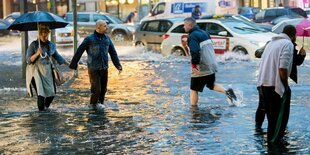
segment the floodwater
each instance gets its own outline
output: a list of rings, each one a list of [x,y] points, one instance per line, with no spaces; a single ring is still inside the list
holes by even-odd
[[[18,47],[10,49],[6,46],[0,44],[0,51],[12,50],[7,52],[0,52],[0,79],[1,83],[0,94],[0,154],[265,154],[269,153],[310,154],[310,106],[309,102],[310,82],[310,62],[308,58],[299,69],[299,84],[291,83],[292,97],[290,119],[288,124],[286,140],[289,144],[278,148],[268,149],[266,143],[267,120],[263,125],[263,131],[255,131],[254,117],[258,101],[257,91],[255,86],[258,63],[258,59],[251,60],[246,57],[230,54],[218,57],[219,71],[216,76],[217,82],[226,88],[233,87],[238,97],[238,101],[235,105],[231,105],[223,94],[206,89],[200,94],[199,106],[194,108],[189,105],[190,63],[189,57],[163,57],[159,54],[142,51],[144,49],[127,46],[117,46],[124,71],[119,76],[116,70],[110,62],[108,90],[105,103],[106,109],[98,111],[90,110],[87,106],[89,99],[89,85],[86,67],[80,64],[79,78],[73,78],[73,72],[63,67],[61,68],[68,79],[67,83],[58,89],[58,93],[49,111],[38,113],[36,105],[36,98],[26,98],[25,85],[21,77]],[[73,50],[69,49],[58,49],[70,61]],[[81,62],[86,62],[84,57]]]

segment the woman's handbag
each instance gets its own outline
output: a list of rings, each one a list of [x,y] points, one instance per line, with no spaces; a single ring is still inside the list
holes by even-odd
[[[52,65],[52,68],[54,80],[57,86],[59,86],[63,84],[64,82],[65,84],[65,79],[63,75],[59,69],[53,62],[50,57],[50,61]]]

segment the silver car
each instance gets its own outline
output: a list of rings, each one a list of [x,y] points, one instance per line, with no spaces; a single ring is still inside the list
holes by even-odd
[[[85,35],[93,33],[95,29],[95,25],[96,21],[100,19],[105,21],[108,23],[109,27],[108,33],[114,41],[119,41],[132,40],[133,33],[135,32],[135,28],[133,25],[129,25],[125,24],[118,18],[112,15],[107,13],[89,12],[78,12],[77,15],[77,21],[78,33],[81,35]],[[68,12],[65,18],[69,23],[73,24],[73,16],[72,12]]]
[[[170,18],[166,19],[159,19],[143,21],[136,30],[134,34],[133,40],[133,44],[136,46],[146,46],[148,50],[152,50],[158,52],[160,52],[160,47],[162,42],[165,38],[166,37],[165,35],[168,30],[172,27],[175,22],[179,22],[184,20],[184,18]]]

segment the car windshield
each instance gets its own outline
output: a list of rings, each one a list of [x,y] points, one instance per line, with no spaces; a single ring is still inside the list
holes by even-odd
[[[240,20],[246,22],[251,22],[251,20],[241,15],[232,15],[232,18],[235,19]]]
[[[250,24],[242,22],[232,21],[225,21],[223,20],[222,22],[224,26],[228,27],[230,29],[234,32],[240,34],[247,34],[258,33],[267,32],[263,30],[253,26]]]
[[[104,14],[108,17],[106,18],[110,18],[108,19],[111,20],[113,24],[123,24],[123,21],[122,21],[118,18],[114,16],[109,14]]]
[[[261,10],[258,8],[253,8],[253,13],[255,14],[259,12]]]

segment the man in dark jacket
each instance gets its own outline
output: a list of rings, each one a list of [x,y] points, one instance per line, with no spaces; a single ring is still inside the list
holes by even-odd
[[[113,44],[110,38],[105,34],[108,29],[106,21],[100,20],[96,21],[96,29],[93,34],[87,36],[78,48],[69,66],[72,69],[77,69],[79,60],[86,49],[88,57],[87,61],[88,71],[91,87],[91,92],[90,103],[92,108],[96,109],[102,107],[104,102],[105,94],[107,90],[108,74],[108,52],[110,56],[114,65],[119,71],[121,74],[122,67],[119,61],[117,53]],[[98,103],[98,100],[102,104],[101,107]]]
[[[125,21],[125,23],[132,24],[134,24],[134,17],[136,16],[137,12],[138,11],[132,11],[134,12],[130,12]]]
[[[205,86],[212,90],[220,92],[227,94],[226,95],[231,101],[236,100],[236,97],[233,90],[230,88],[226,91],[222,86],[215,84],[215,74],[217,71],[217,64],[215,56],[215,52],[213,46],[213,44],[209,35],[206,31],[201,30],[196,24],[195,18],[189,17],[184,20],[184,26],[185,32],[189,33],[188,44],[190,50],[191,56],[192,71],[190,88],[191,90],[190,94],[191,106],[197,106],[198,100],[198,92],[202,92]]]

